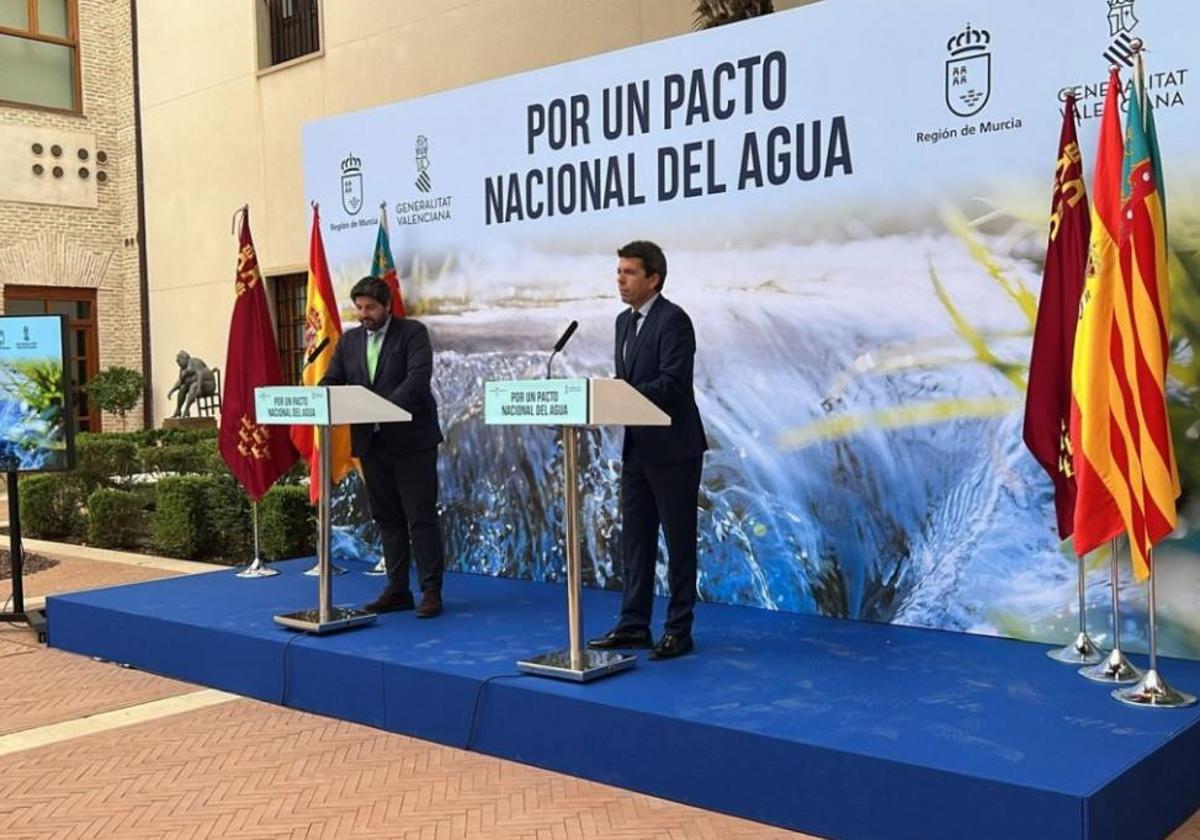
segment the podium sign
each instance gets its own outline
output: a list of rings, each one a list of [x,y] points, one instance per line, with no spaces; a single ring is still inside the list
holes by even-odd
[[[330,424],[329,394],[328,389],[323,387],[281,386],[255,388],[255,404],[256,422],[262,425],[326,425]]]
[[[537,380],[493,381],[485,384],[485,423],[491,425],[586,425],[589,421],[589,381],[585,379],[543,379]]]

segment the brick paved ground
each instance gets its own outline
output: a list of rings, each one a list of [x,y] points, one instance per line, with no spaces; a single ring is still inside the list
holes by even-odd
[[[28,630],[0,625],[0,839],[17,840],[48,838],[396,838],[400,840],[617,840],[740,840],[805,836],[510,762],[216,692],[37,646]],[[106,561],[67,559],[63,565],[75,572],[61,580],[30,576],[30,592],[141,580],[173,572]],[[1200,840],[1199,813],[1170,840]]]

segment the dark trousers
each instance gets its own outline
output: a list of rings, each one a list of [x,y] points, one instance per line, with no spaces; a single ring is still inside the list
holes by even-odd
[[[621,474],[622,554],[624,569],[624,587],[619,630],[648,629],[651,621],[659,527],[663,528],[668,554],[668,579],[670,596],[664,631],[676,635],[688,635],[692,625],[697,583],[697,531],[698,497],[703,458],[699,456],[682,462],[661,466],[624,461]]]
[[[399,455],[372,447],[361,460],[371,513],[380,530],[390,589],[395,592],[409,592],[409,555],[415,555],[421,592],[441,592],[444,567],[444,553],[440,523],[437,511],[438,484],[436,447]]]

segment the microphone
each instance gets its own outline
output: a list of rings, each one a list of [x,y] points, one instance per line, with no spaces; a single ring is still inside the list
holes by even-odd
[[[578,327],[578,322],[573,319],[567,327],[552,349],[554,353],[560,352],[573,335]]]
[[[330,342],[330,337],[327,335],[316,345],[306,358],[305,367],[311,365],[321,354],[325,348]]]
[[[551,378],[551,365],[554,358],[565,346],[578,328],[578,322],[573,319],[566,328],[554,346],[547,363],[546,376],[547,380]]]

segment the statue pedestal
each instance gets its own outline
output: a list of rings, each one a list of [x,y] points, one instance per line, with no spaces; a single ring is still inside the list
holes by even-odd
[[[205,430],[216,429],[218,424],[216,417],[170,417],[163,419],[162,428],[167,429]]]

